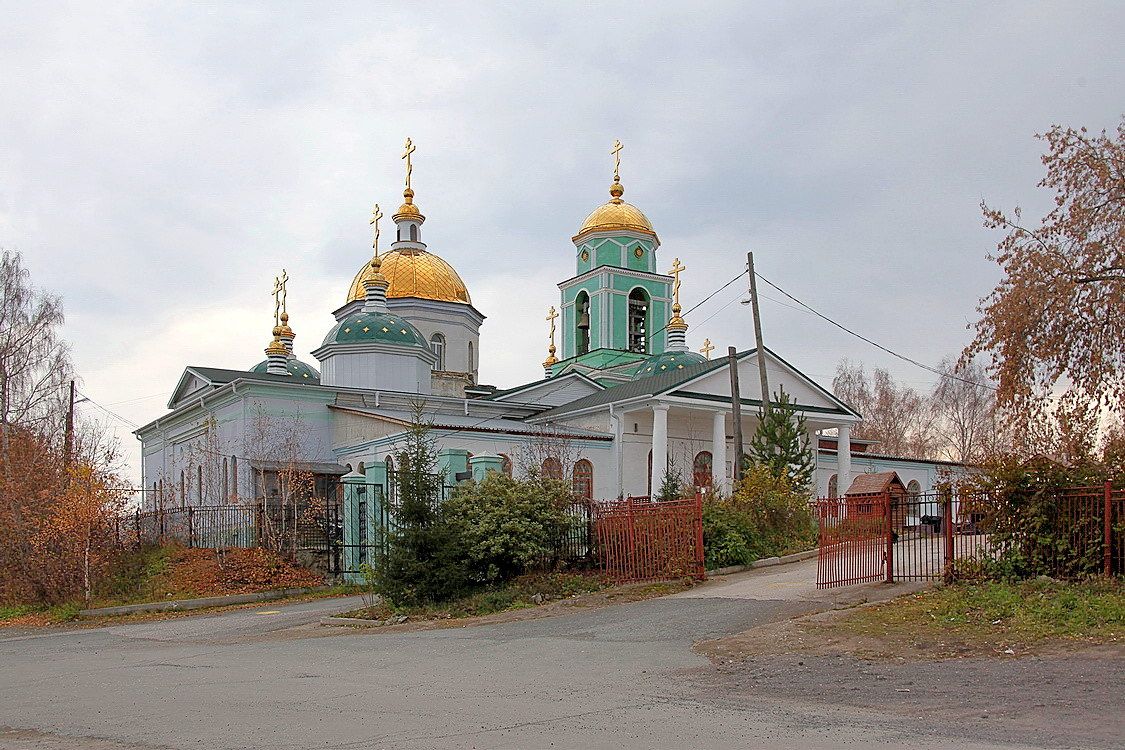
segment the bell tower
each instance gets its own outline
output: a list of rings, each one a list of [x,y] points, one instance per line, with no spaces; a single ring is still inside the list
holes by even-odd
[[[610,153],[614,156],[613,182],[609,189],[610,199],[592,212],[572,239],[576,255],[576,275],[559,284],[561,295],[561,358],[555,366],[555,373],[574,361],[598,369],[629,364],[665,350],[668,338],[662,324],[668,320],[671,308],[671,277],[658,272],[656,254],[660,242],[649,220],[639,208],[623,200],[624,189],[620,180],[620,154],[623,146],[617,141]]]

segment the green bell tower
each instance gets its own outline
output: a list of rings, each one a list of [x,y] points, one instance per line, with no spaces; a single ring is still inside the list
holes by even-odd
[[[576,255],[576,275],[560,283],[561,299],[561,359],[550,363],[549,368],[555,375],[575,362],[596,369],[622,366],[642,361],[650,355],[663,353],[667,345],[667,331],[662,330],[670,315],[672,277],[658,272],[656,254],[660,242],[649,220],[639,208],[623,200],[624,191],[619,175],[621,145],[618,140],[611,152],[614,157],[614,180],[609,191],[611,199],[591,212],[573,239]]]

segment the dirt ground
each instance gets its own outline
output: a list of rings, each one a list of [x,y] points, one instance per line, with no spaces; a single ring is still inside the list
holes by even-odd
[[[1048,642],[1021,652],[953,640],[927,641],[851,635],[832,625],[848,611],[831,611],[759,627],[733,636],[697,643],[695,650],[711,659],[716,669],[700,676],[703,689],[734,698],[753,699],[763,696],[823,703],[827,710],[840,705],[879,710],[901,718],[903,722],[934,722],[978,736],[981,732],[1045,747],[1125,748],[1125,644],[1091,646],[1071,641]]]

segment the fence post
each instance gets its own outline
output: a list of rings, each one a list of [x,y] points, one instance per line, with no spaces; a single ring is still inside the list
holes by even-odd
[[[1112,483],[1108,479],[1104,484],[1104,516],[1103,520],[1104,534],[1103,554],[1104,566],[1104,576],[1109,577],[1113,575],[1112,557]]]
[[[263,533],[264,507],[264,501],[261,501],[256,504],[256,543],[258,547],[262,547]]]
[[[193,548],[194,544],[193,506],[189,506],[187,515],[188,519],[188,548]]]
[[[696,496],[695,518],[696,536],[696,560],[698,567],[698,576],[700,580],[706,579],[706,575],[705,552],[703,534],[702,511],[702,493],[697,491]]]
[[[140,516],[140,512],[139,507],[135,512],[135,522],[137,541],[137,546],[139,549],[142,545],[142,534]]]
[[[886,527],[886,552],[885,556],[886,570],[886,583],[894,583],[894,565],[893,561],[894,557],[894,552],[893,548],[894,542],[893,517],[890,492],[888,491],[883,493],[884,516]]]
[[[947,583],[952,583],[954,574],[954,566],[955,554],[953,532],[952,503],[952,491],[948,487],[942,489],[942,529],[945,550],[944,561],[944,578]]]

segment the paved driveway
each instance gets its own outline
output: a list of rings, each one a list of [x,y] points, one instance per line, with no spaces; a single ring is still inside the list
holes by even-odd
[[[314,748],[812,748],[847,747],[978,748],[1029,746],[1005,744],[1003,731],[966,737],[902,724],[871,711],[707,688],[715,668],[691,650],[691,643],[832,605],[785,595],[800,565],[790,571],[745,575],[695,590],[695,596],[671,597],[536,620],[479,627],[403,633],[325,629],[313,624],[325,609],[355,605],[322,601],[196,618],[67,632],[0,638],[0,724],[20,731],[0,735],[0,748]]]

